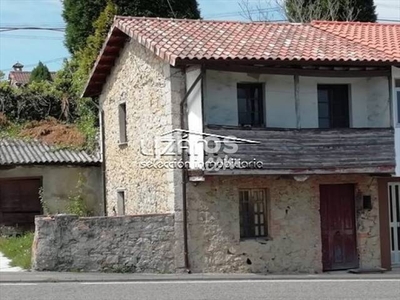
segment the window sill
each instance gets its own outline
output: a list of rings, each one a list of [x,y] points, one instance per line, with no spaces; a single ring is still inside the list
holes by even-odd
[[[127,141],[125,142],[118,142],[118,146],[120,147],[124,147],[128,146],[128,142]]]
[[[266,237],[254,237],[240,238],[240,242],[247,242],[252,241],[256,242],[263,243],[270,241],[272,241],[272,238],[268,236]]]

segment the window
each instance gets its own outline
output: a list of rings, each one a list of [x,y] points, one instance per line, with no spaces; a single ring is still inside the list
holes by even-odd
[[[237,87],[238,109],[238,117],[240,126],[250,126],[259,127],[263,126],[264,122],[263,109],[263,101],[262,90],[263,92],[262,84],[238,84]]]
[[[266,237],[268,236],[267,213],[267,206],[266,191],[262,189],[251,189],[247,190],[239,190],[240,216],[240,238],[247,238]]]
[[[349,128],[349,85],[318,85],[318,108],[319,124],[319,128]]]
[[[126,103],[122,103],[120,104],[119,105],[119,133],[120,137],[119,139],[119,143],[126,143],[127,141],[127,133],[126,126],[127,128],[126,115]]]
[[[121,190],[117,192],[117,215],[125,215],[125,191],[123,190]]]

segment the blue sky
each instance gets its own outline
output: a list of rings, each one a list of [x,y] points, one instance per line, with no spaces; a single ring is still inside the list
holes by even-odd
[[[45,62],[51,70],[55,70],[59,69],[62,63],[62,58],[70,56],[63,44],[63,33],[61,32],[22,30],[17,31],[0,32],[0,70],[7,73],[15,62],[19,61],[25,65],[24,69],[29,70],[33,68],[39,61]],[[29,26],[62,27],[65,25],[61,16],[62,5],[60,0],[0,0],[0,26]],[[203,18],[208,19],[235,20],[243,20],[239,3],[242,0],[198,0]],[[377,8],[378,15],[380,19],[391,19],[400,20],[400,0],[375,0]],[[248,0],[254,5],[260,3],[263,8],[270,10],[270,17],[276,19],[282,18],[277,11],[267,5],[268,0]]]

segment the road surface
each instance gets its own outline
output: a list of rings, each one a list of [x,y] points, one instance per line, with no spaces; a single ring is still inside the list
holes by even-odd
[[[302,299],[306,300],[335,299],[367,300],[371,299],[400,300],[400,279],[336,279],[330,280],[322,279],[312,280],[306,279],[304,280],[224,280],[172,281],[162,282],[158,281],[136,282],[71,282],[49,283],[42,282],[34,283],[0,283],[0,300],[7,300],[55,300],[89,300],[93,299],[100,300],[110,300],[114,299],[123,300],[142,299],[147,300],[203,300],[208,299],[212,300],[273,299]]]

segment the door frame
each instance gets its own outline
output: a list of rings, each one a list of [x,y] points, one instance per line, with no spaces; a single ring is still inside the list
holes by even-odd
[[[388,184],[393,182],[394,183],[400,183],[400,177],[387,177],[383,178],[378,178],[378,182],[379,216],[380,238],[381,258],[381,267],[390,270],[392,269],[391,254],[390,234],[389,217],[389,205]]]
[[[356,190],[357,184],[352,182],[341,182],[339,183],[319,183],[319,201],[321,204],[321,196],[320,192],[321,186],[326,185],[332,186],[337,185],[351,185],[353,188],[353,198],[352,196],[354,207],[353,223],[354,229],[354,242],[355,250],[357,257],[357,267],[359,267],[360,263],[359,249],[358,244],[358,240],[357,219],[357,207]],[[321,235],[321,239],[322,237],[322,218],[321,209],[319,212],[320,216],[320,220],[321,224],[320,223]],[[321,252],[323,247],[322,243],[322,239],[321,241]],[[322,264],[323,266],[323,262],[322,260]]]

